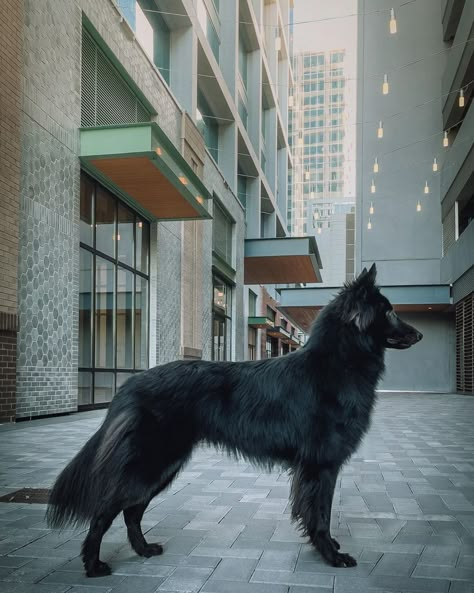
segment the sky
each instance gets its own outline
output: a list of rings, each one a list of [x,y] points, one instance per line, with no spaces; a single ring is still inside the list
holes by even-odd
[[[345,182],[346,196],[354,199],[355,193],[356,100],[357,54],[357,0],[295,0],[294,26],[294,52],[307,51],[325,51],[333,49],[346,49],[346,61],[345,66],[347,79],[346,86],[347,121],[345,154],[346,160],[346,177]]]

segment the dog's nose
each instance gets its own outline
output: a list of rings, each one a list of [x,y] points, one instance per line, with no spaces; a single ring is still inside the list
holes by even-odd
[[[423,337],[423,334],[421,332],[417,331],[416,332],[416,341],[420,341]]]

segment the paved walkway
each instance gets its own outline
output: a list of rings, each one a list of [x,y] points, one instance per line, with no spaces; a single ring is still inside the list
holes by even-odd
[[[333,532],[345,550],[358,558],[358,568],[335,569],[324,564],[317,553],[296,532],[289,519],[287,476],[283,472],[263,473],[247,463],[234,461],[210,449],[199,449],[169,491],[153,500],[143,520],[148,540],[165,542],[164,556],[147,559],[136,557],[128,545],[122,519],[118,518],[106,535],[101,556],[111,564],[114,575],[97,579],[85,579],[79,556],[83,533],[70,531],[52,532],[44,525],[44,505],[0,503],[0,593],[152,593],[157,592],[254,593],[439,593],[474,593],[474,397],[451,395],[381,394],[371,429],[365,441],[341,475],[335,495],[332,520]],[[0,427],[0,495],[25,487],[49,487],[58,471],[100,423],[104,412],[89,412],[73,416]]]

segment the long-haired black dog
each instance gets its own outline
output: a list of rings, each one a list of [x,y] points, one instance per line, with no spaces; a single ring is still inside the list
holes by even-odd
[[[338,552],[340,545],[330,536],[330,518],[333,494],[339,470],[356,449],[368,427],[378,381],[384,369],[384,348],[408,348],[423,337],[415,328],[401,321],[375,285],[375,265],[342,290],[317,318],[306,346],[286,356],[258,361],[236,362],[178,361],[148,370],[128,380],[115,396],[103,424],[59,476],[51,493],[47,515],[51,526],[90,522],[90,529],[82,547],[82,556],[88,577],[110,574],[110,567],[98,559],[102,538],[118,513],[123,512],[131,545],[137,554],[148,557],[163,553],[162,545],[145,541],[140,524],[144,512],[151,499],[168,486],[189,458],[195,445],[201,442],[216,445],[266,467],[279,463],[289,469],[292,477],[291,500],[293,518],[327,562],[334,566],[356,566],[356,561],[349,555]]]

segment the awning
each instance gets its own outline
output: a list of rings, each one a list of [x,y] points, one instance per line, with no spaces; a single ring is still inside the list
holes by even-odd
[[[267,336],[271,336],[272,337],[281,339],[287,341],[285,340],[290,340],[290,334],[286,329],[281,326],[275,326],[275,327],[271,329],[267,329]]]
[[[249,239],[245,240],[244,284],[277,284],[310,283],[321,282],[320,270],[322,266],[316,242],[314,237],[292,237],[290,238],[277,238]]]
[[[441,312],[448,311],[452,306],[449,285],[434,285],[432,286],[380,286],[381,291],[390,301],[397,312],[431,312],[436,311]],[[340,288],[328,288],[309,287],[305,288],[285,288],[280,290],[279,311],[308,333],[317,313],[335,297]]]
[[[274,322],[270,319],[264,316],[260,316],[254,317],[256,316],[252,317],[248,317],[248,326],[251,327],[259,329],[263,329],[272,328],[274,327]]]
[[[212,218],[208,212],[206,202],[211,196],[202,182],[179,152],[156,123],[149,122],[128,125],[80,128],[80,160],[85,169],[115,193],[119,195],[132,206],[150,219],[173,220],[202,219]]]

